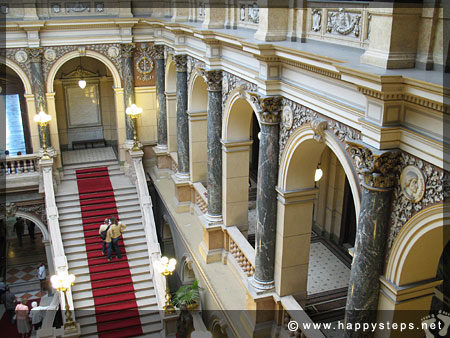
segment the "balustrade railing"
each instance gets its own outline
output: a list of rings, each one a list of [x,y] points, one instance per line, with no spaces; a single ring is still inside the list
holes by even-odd
[[[254,274],[255,266],[255,253],[253,248],[242,234],[237,227],[233,226],[231,227],[227,227],[226,229],[228,244],[229,257],[230,261],[234,262],[236,267],[240,273],[243,278],[249,277]]]
[[[27,173],[34,173],[39,172],[39,154],[26,154],[28,155],[7,156],[1,159],[0,166],[0,171],[2,175],[17,175]]]
[[[194,192],[194,202],[195,204],[201,212],[201,213],[205,214],[208,210],[207,191],[203,184],[199,182],[197,182],[193,184]]]

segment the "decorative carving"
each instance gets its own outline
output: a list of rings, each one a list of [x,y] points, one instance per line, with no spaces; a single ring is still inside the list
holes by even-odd
[[[153,57],[156,59],[164,59],[164,45],[154,45],[154,47],[152,53]]]
[[[20,50],[15,53],[15,60],[20,63],[23,63],[27,61],[28,60],[28,56],[26,52],[22,50]]]
[[[46,214],[45,207],[44,203],[35,204],[31,205],[18,205],[15,203],[9,203],[5,205],[4,210],[2,210],[2,212],[5,216],[10,217],[14,217],[18,211],[23,212],[24,212],[33,214],[39,217],[41,221],[45,224],[47,223],[46,220]]]
[[[245,5],[241,5],[240,10],[240,21],[245,21]]]
[[[406,198],[412,202],[417,203],[423,198],[425,190],[425,181],[424,176],[421,170],[414,166],[410,165],[405,167],[401,173],[400,179],[400,183],[402,191]]]
[[[223,72],[222,93],[222,102],[223,108],[229,95],[238,85],[241,89],[241,91],[247,90],[251,92],[257,92],[257,85],[247,81],[228,72]]]
[[[367,188],[388,189],[393,187],[396,180],[395,170],[398,164],[400,151],[396,150],[378,150],[357,141],[347,141],[347,148],[355,164],[357,172],[360,174],[360,179]]]
[[[85,12],[90,12],[90,3],[88,2],[71,2],[66,4],[66,12],[69,13],[73,12],[78,13]]]
[[[9,13],[9,5],[7,4],[1,4],[0,7],[0,14],[1,14],[5,15]]]
[[[108,52],[107,52],[109,57],[112,58],[116,58],[120,55],[120,51],[118,47],[114,46],[112,46],[108,48]]]
[[[416,174],[423,175],[424,185],[423,197],[416,202],[410,200],[404,192],[403,184],[397,184],[393,192],[393,201],[392,208],[391,225],[388,243],[388,248],[391,248],[393,242],[403,226],[414,214],[434,204],[441,203],[449,196],[449,183],[443,170],[408,153],[402,152],[400,158],[396,171],[398,179],[402,182],[402,178],[400,173],[404,174],[410,171],[411,166],[417,169]]]
[[[176,71],[179,72],[186,72],[187,70],[187,58],[186,54],[180,54],[174,56],[174,59],[176,67]]]
[[[61,11],[61,5],[58,3],[53,3],[51,6],[53,13],[59,14]]]
[[[151,74],[154,68],[154,63],[151,57],[151,49],[147,45],[143,43],[136,51],[137,55],[135,62],[135,66],[137,73],[137,78],[142,81],[149,81],[151,78],[150,74]]]
[[[211,70],[205,71],[207,70],[201,70],[201,73],[205,80],[208,86],[208,90],[211,91],[221,91],[222,89],[222,71],[220,70]]]
[[[260,122],[267,124],[276,124],[280,122],[281,114],[282,100],[282,96],[276,96],[262,97],[258,94],[249,92],[250,100],[254,103],[258,110],[257,112],[260,118]]]
[[[321,30],[321,24],[322,14],[322,10],[320,9],[313,9],[312,12],[312,30],[315,32],[317,32]]]
[[[328,123],[328,130],[330,130],[341,142],[345,142],[347,140],[361,140],[361,133],[345,125],[331,119]]]
[[[56,53],[54,49],[46,49],[44,53],[44,57],[47,61],[51,61],[50,62],[55,60],[56,58]]]
[[[319,142],[323,142],[324,133],[327,128],[328,124],[329,123],[325,120],[321,118],[317,118],[311,121],[311,126],[314,131],[315,135],[314,134],[314,139]]]
[[[199,1],[198,13],[198,17],[200,18],[204,18],[206,14],[205,4],[202,0],[200,3]]]
[[[192,75],[193,70],[197,68],[201,68],[200,69],[205,67],[205,63],[202,61],[192,57],[188,55],[187,58],[187,62],[186,66],[187,72],[187,80],[188,84]]]
[[[35,62],[37,63],[41,62],[42,50],[42,48],[27,48],[28,56],[29,54],[30,60],[31,62]]]
[[[135,44],[133,43],[128,43],[126,44],[121,44],[121,49],[122,55],[124,58],[128,58],[133,56],[133,52],[135,48]]]
[[[254,23],[259,23],[259,8],[256,2],[254,2],[253,5],[248,5],[248,21]]]
[[[96,2],[95,5],[95,9],[97,13],[101,13],[104,12],[104,3],[102,2]]]
[[[334,12],[330,11],[328,13],[328,20],[327,31],[330,33],[336,32],[343,35],[348,35],[353,32],[356,38],[358,37],[360,32],[360,24],[361,14],[354,13],[350,13],[346,12],[344,8],[340,8],[338,12]]]
[[[282,113],[282,125],[285,129],[289,130],[292,128],[293,122],[293,114],[292,109],[288,106],[284,106]]]

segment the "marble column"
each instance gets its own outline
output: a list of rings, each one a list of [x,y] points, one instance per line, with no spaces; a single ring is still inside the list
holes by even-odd
[[[178,171],[177,175],[179,179],[189,179],[189,131],[188,126],[187,103],[187,55],[174,55],[177,75],[176,91],[177,93],[177,144],[178,166]]]
[[[42,48],[28,48],[27,52],[30,59],[31,75],[31,81],[33,89],[36,112],[38,114],[41,110],[48,114],[47,104],[45,92],[45,82],[43,76],[41,61],[42,59]],[[46,138],[47,146],[50,147],[51,143],[49,127],[45,128],[46,134]],[[40,146],[43,147],[42,128],[38,126],[39,130]]]
[[[128,44],[121,44],[122,58],[123,65],[122,68],[123,90],[124,104],[125,109],[135,103],[134,76],[133,53],[136,44],[130,43]],[[131,118],[125,115],[126,127],[126,140],[133,140],[133,122]]]
[[[165,85],[165,75],[164,52],[164,45],[155,45],[154,50],[154,55],[156,62],[156,90],[158,107],[157,128],[158,133],[157,138],[158,139],[157,143],[159,148],[167,150],[167,115],[166,108]]]
[[[222,221],[222,147],[221,143],[222,129],[222,70],[209,70],[202,73],[208,86],[208,101],[207,134],[207,181],[208,203],[208,211],[207,216],[218,221]]]
[[[256,206],[257,212],[257,224],[255,244],[255,272],[252,278],[251,283],[256,289],[263,290],[273,289],[274,285],[274,273],[275,253],[277,206],[277,193],[275,189],[277,184],[278,172],[279,142],[279,125],[281,114],[281,97],[271,97],[259,98],[254,97],[254,101],[260,109],[257,113],[259,118],[261,128],[260,137]]]
[[[391,207],[392,189],[395,179],[394,171],[398,161],[398,151],[380,151],[369,147],[362,143],[348,142],[350,146],[350,152],[358,166],[357,170],[361,178],[361,184],[363,188],[361,198],[361,207],[354,249],[354,255],[351,270],[346,309],[345,323],[375,323],[377,316],[379,289],[379,278],[383,271],[385,252],[385,245],[387,236]],[[357,337],[364,336],[364,332],[346,330],[346,337]]]

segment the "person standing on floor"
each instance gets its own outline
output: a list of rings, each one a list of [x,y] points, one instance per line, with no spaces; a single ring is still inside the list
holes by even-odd
[[[36,301],[33,301],[31,305],[32,308],[31,308],[29,316],[34,329],[36,331],[41,327],[43,319],[43,311],[42,307],[38,306]]]
[[[45,265],[42,263],[41,262],[38,266],[38,273],[37,271],[38,278],[40,282],[40,292],[42,293],[45,291],[46,287],[46,274]]]
[[[19,217],[17,217],[14,226],[14,230],[16,233],[20,248],[23,245],[22,238],[24,231],[24,224],[23,220]]]
[[[27,219],[26,222],[28,230],[28,232],[31,242],[34,243],[35,241],[35,223],[32,221]]]
[[[106,241],[108,243],[108,252],[107,256],[109,262],[111,259],[111,247],[113,248],[119,260],[120,258],[121,260],[121,253],[118,244],[121,235],[125,229],[126,225],[120,222],[114,217],[114,216],[110,218],[112,224],[110,228],[107,232]]]
[[[12,324],[14,324],[14,313],[16,305],[16,297],[14,293],[10,291],[10,290],[9,286],[6,286],[5,291],[2,298],[2,302],[3,302],[5,306],[5,310],[9,317],[11,325]]]
[[[22,338],[29,336],[30,329],[31,329],[29,321],[29,309],[27,305],[27,301],[28,300],[24,299],[16,306],[15,310],[16,316],[16,320],[18,333],[22,335]]]
[[[105,255],[106,253],[106,245],[107,247],[106,238],[107,232],[109,229],[111,225],[111,222],[109,218],[106,218],[103,224],[102,223],[99,229],[99,234],[102,240],[102,254]]]

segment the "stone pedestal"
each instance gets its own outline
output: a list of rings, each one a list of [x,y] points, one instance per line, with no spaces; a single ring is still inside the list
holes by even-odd
[[[132,43],[128,44],[121,44],[122,50],[123,65],[122,70],[123,86],[124,108],[125,110],[133,104],[135,103],[134,78],[133,52],[135,47],[136,46]],[[125,114],[126,128],[126,140],[133,140],[133,123],[130,117]]]
[[[153,150],[157,159],[157,165],[158,169],[170,169],[171,167],[172,159],[171,161],[170,155],[167,149],[168,148],[162,148],[158,146],[157,146],[153,148]]]
[[[276,303],[275,303],[272,295],[259,295],[247,292],[246,299],[246,310],[241,312],[240,320],[249,337],[270,337],[274,318],[275,320],[275,315]]]
[[[186,212],[190,210],[191,194],[191,184],[188,177],[181,177],[177,173],[171,176],[175,186],[175,203],[177,207],[177,212]]]
[[[224,243],[224,237],[222,228],[221,223],[221,218],[217,219],[212,218],[208,215],[203,215],[199,217],[202,224],[203,235],[202,240],[199,246],[199,250],[201,255],[206,263],[210,263],[220,261],[222,258],[222,254]]]
[[[363,176],[362,188],[361,207],[354,249],[354,253],[350,277],[345,319],[345,323],[376,323],[379,289],[379,278],[383,271],[386,239],[390,215],[392,188],[394,180],[393,169],[397,166],[398,156],[398,151],[378,151],[374,149],[370,149],[362,143],[349,143],[351,152],[359,166],[358,171]],[[359,337],[361,333],[347,330],[346,337]]]
[[[287,1],[271,0],[266,0],[257,3],[260,7],[259,12],[259,20],[258,29],[254,35],[254,39],[265,41],[284,41],[286,38],[288,27],[288,5]]]
[[[274,287],[275,240],[277,212],[277,193],[275,189],[278,178],[279,133],[279,126],[281,107],[281,97],[270,97],[258,98],[258,105],[261,109],[258,112],[261,127],[258,170],[257,193],[257,200],[256,204],[257,214],[257,224],[255,244],[255,271],[251,283],[256,289],[263,290],[268,290]]]

